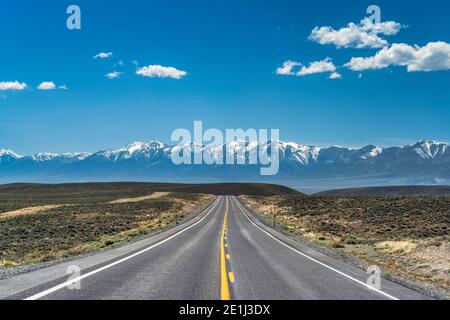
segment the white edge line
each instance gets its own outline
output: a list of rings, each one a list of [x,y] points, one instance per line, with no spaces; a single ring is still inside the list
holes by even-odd
[[[399,299],[382,291],[367,284],[359,280],[340,271],[324,263],[319,261],[312,257],[301,252],[280,240],[275,237],[271,234],[263,229],[251,220],[248,216],[244,211],[239,202],[235,198],[234,201],[239,207],[242,212],[249,221],[260,230],[278,242],[300,255],[320,265],[341,275],[367,288],[385,296],[393,300],[399,300]]]
[[[151,246],[144,249],[124,258],[107,265],[83,275],[60,284],[41,292],[23,300],[37,300],[50,294],[60,290],[74,283],[110,268],[131,259],[144,253],[172,239],[190,229],[202,222],[206,218],[208,217],[211,212],[215,209],[220,202],[221,197],[214,201],[216,202],[206,214],[200,220],[193,224],[180,231],[169,237]]]

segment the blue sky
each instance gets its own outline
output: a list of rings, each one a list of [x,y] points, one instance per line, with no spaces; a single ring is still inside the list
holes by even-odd
[[[418,55],[427,53],[429,43],[442,43],[435,59],[403,63],[392,61],[386,66],[370,59],[372,66],[362,71],[354,71],[344,65],[353,58],[374,56],[382,47],[355,48],[356,44],[340,47],[309,38],[313,29],[328,26],[337,31],[353,22],[358,26],[372,1],[206,1],[73,1],[17,1],[0,3],[0,87],[5,87],[0,92],[0,148],[9,148],[19,153],[89,151],[118,147],[133,141],[159,140],[170,143],[170,133],[177,128],[192,128],[194,120],[202,120],[206,128],[279,128],[281,139],[305,144],[361,146],[367,144],[402,145],[426,138],[450,142],[450,72],[442,65],[448,57],[442,53],[450,42],[449,1],[378,1],[382,15],[382,22],[393,21],[402,25],[394,35],[377,34],[379,38],[388,42],[386,50],[395,44],[405,44]],[[328,79],[331,72],[297,75],[302,66],[298,66],[290,75],[281,75],[276,72],[284,62],[290,60],[300,63],[307,68],[312,62],[323,61],[328,57],[342,79]],[[154,65],[172,67],[188,73],[179,79],[140,76],[135,73],[140,68]],[[82,15],[82,30],[70,31],[66,28],[66,7],[71,4],[80,5]],[[54,82],[56,90],[40,90],[36,87],[43,82]],[[407,72],[407,65],[427,69],[434,63],[432,72],[419,71]],[[28,86],[22,90],[5,90],[14,81]],[[113,52],[112,57],[94,59],[95,54]],[[109,79],[104,75],[114,71],[121,73],[117,79]],[[68,90],[58,89],[65,84]]]

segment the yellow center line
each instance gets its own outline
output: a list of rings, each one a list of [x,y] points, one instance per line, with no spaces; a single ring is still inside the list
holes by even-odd
[[[228,274],[230,282],[233,283],[235,282],[235,280],[233,272],[229,272]]]
[[[230,293],[228,281],[227,276],[226,257],[225,252],[225,231],[227,223],[228,210],[228,197],[226,197],[226,206],[223,226],[222,230],[221,241],[221,300],[230,300]]]

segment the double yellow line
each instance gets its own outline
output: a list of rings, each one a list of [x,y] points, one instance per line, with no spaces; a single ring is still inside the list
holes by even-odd
[[[227,275],[227,271],[226,260],[227,256],[225,250],[226,231],[227,227],[227,220],[229,211],[228,204],[228,197],[226,197],[226,206],[223,227],[222,226],[221,243],[221,259],[220,257],[221,263],[221,300],[230,300],[230,292]]]

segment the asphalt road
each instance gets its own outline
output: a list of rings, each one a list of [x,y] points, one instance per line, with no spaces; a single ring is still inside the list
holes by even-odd
[[[384,279],[378,289],[366,284],[368,275],[365,271],[314,250],[283,235],[263,225],[244,209],[235,197],[222,197],[218,198],[201,216],[185,224],[153,237],[113,250],[20,275],[0,282],[0,299],[60,300],[65,299],[85,300],[100,299],[155,299],[159,300],[172,299],[180,300],[189,299],[203,300],[228,299],[272,300],[279,299],[427,299],[421,294],[408,288]]]

